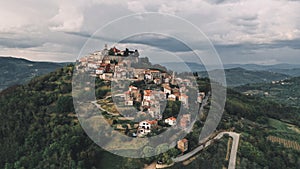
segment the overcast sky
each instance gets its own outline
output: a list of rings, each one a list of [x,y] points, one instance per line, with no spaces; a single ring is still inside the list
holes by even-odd
[[[179,0],[131,0],[127,1],[121,0],[53,0],[49,1],[31,0],[26,0],[20,1],[14,0],[6,1],[2,0],[0,3],[0,56],[10,56],[26,58],[31,60],[50,61],[75,61],[82,47],[90,36],[92,35],[100,28],[111,21],[130,14],[146,12],[160,12],[178,16],[185,19],[198,27],[209,39],[213,44],[218,52],[223,63],[227,64],[232,63],[247,63],[266,64],[289,63],[300,63],[300,0]],[[148,36],[138,39],[136,38],[125,40],[123,44],[142,44],[140,46],[159,47],[167,52],[177,53],[181,55],[189,55],[190,51],[185,47],[179,45],[176,50],[172,50],[178,43],[171,38],[166,38]],[[105,41],[109,44],[113,44],[115,40],[111,37],[101,37],[103,42]],[[123,31],[121,26],[113,31]],[[99,44],[99,50],[103,47]],[[158,27],[162,25],[155,23]],[[179,29],[180,26],[173,30]]]

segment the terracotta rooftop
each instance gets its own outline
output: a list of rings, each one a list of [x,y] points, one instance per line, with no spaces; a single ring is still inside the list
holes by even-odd
[[[157,120],[146,120],[146,122],[152,125],[155,124],[157,124]]]
[[[176,121],[176,118],[174,117],[168,117],[170,118],[166,118],[173,121]]]

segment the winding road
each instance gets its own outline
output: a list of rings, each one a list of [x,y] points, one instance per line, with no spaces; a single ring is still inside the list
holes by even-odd
[[[240,134],[233,132],[223,132],[219,134],[215,137],[219,137],[214,139],[219,139],[223,137],[226,133],[227,134],[231,137],[232,137],[233,140],[231,149],[229,162],[228,169],[235,169],[236,165],[236,157],[238,149]]]
[[[239,141],[240,134],[233,132],[222,132],[220,133],[212,139],[206,142],[204,146],[202,145],[198,146],[197,148],[186,154],[182,156],[171,159],[176,163],[184,161],[190,158],[206,147],[207,147],[211,144],[213,140],[218,140],[222,138],[225,134],[227,134],[234,139],[233,140],[230,156],[229,162],[228,169],[235,169],[236,163],[236,157],[238,149]]]

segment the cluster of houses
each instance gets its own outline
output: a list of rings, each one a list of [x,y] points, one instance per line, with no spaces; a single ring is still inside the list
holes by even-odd
[[[123,78],[132,79],[136,77],[139,78],[140,71],[132,69],[130,66],[133,63],[137,63],[138,61],[139,54],[138,50],[136,50],[132,51],[126,48],[126,49],[122,51],[118,49],[115,47],[108,49],[106,44],[105,47],[102,51],[97,51],[87,56],[81,58],[79,61],[80,64],[77,65],[77,70],[82,70],[86,72],[91,72],[89,73],[93,76],[99,76],[100,79],[108,80],[112,80],[114,78]]]
[[[175,126],[184,129],[188,128],[191,123],[191,115],[189,114],[183,114],[176,118],[177,117],[172,116],[165,119],[164,118],[164,123],[169,125],[170,126]],[[157,119],[155,120],[145,120],[140,122],[139,125],[137,133],[137,136],[144,136],[151,132],[152,130],[158,127],[158,121]]]
[[[143,90],[136,86],[131,85],[128,87],[128,91],[124,92],[125,104],[127,106],[131,106],[136,102],[140,102],[143,110],[149,110],[151,116],[156,118],[159,119],[161,118],[158,113],[160,112],[160,101],[166,100],[171,101],[181,101],[183,106],[187,107],[188,108],[189,103],[188,98],[189,98],[185,93],[181,92],[179,88],[177,87],[170,86],[169,82],[166,82],[165,78],[160,77],[159,80],[164,82],[161,84],[160,82],[159,84],[154,82],[155,79],[151,80],[151,81],[160,86],[161,86],[161,89],[154,90],[152,89],[147,89]],[[145,80],[147,80],[146,77]]]
[[[182,105],[188,106],[188,95],[179,92],[178,88],[172,88],[166,84],[162,86],[162,90],[154,90],[148,89],[142,90],[136,86],[131,85],[125,93],[125,105],[133,106],[134,102],[140,102],[141,110],[142,110],[152,117],[152,118],[157,120],[146,120],[139,123],[139,127],[137,133],[138,136],[142,136],[146,135],[151,132],[153,128],[157,127],[158,120],[163,120],[167,124],[174,127],[177,123],[177,119],[174,117],[170,117],[166,119],[162,119],[161,106],[163,101],[177,101],[175,100],[181,101]],[[191,123],[190,114],[184,114],[181,118],[179,122],[181,127],[186,128]]]
[[[142,134],[147,134],[151,133],[151,129],[157,127],[158,123],[157,120],[147,120],[139,123],[139,130],[138,128],[139,133],[138,134],[144,133]],[[177,148],[183,153],[187,151],[188,149],[188,140],[185,138],[182,139],[177,141]],[[176,118],[172,117],[171,117],[167,119],[166,118],[165,122],[171,125],[176,125]],[[187,116],[186,114],[185,116]]]
[[[158,119],[171,126],[179,127],[185,129],[191,124],[191,114],[183,114],[177,117],[172,116],[162,120],[161,101],[180,101],[184,107],[189,108],[189,97],[187,94],[189,87],[197,86],[189,79],[184,77],[182,78],[175,78],[175,73],[169,73],[158,69],[154,69],[146,68],[148,69],[135,68],[131,66],[134,63],[139,63],[139,54],[138,50],[132,51],[126,48],[125,50],[120,50],[115,47],[108,49],[106,44],[105,47],[102,51],[97,51],[87,56],[80,59],[78,67],[84,68],[84,70],[90,72],[90,74],[104,80],[125,79],[123,80],[138,81],[142,81],[146,84],[154,84],[160,87],[157,89],[143,89],[138,86],[133,85],[133,82],[125,91],[122,95],[124,99],[124,106],[132,106],[136,105],[135,103],[139,102],[140,108],[143,112],[148,114],[155,120],[144,120],[139,122],[137,132],[135,135],[141,137],[145,136],[150,133],[156,128],[158,127]],[[187,140],[185,139],[178,142],[178,148],[183,152],[187,150]],[[200,104],[205,97],[205,92],[199,92],[197,98],[197,102]]]
[[[150,83],[159,85],[161,88],[157,90],[146,89],[142,89],[137,86],[131,85],[129,86],[127,91],[124,94],[125,102],[124,100],[126,106],[133,106],[135,102],[140,102],[141,110],[142,110],[152,117],[152,119],[157,119],[155,120],[147,120],[140,122],[138,127],[137,136],[144,136],[150,133],[153,128],[156,128],[158,123],[157,120],[162,120],[167,124],[171,126],[175,126],[178,122],[180,127],[185,128],[190,124],[191,120],[190,114],[185,114],[180,117],[180,120],[178,120],[174,117],[169,117],[166,119],[162,119],[162,113],[161,109],[162,101],[180,101],[187,109],[189,105],[189,98],[187,94],[186,95],[188,85],[192,85],[189,79],[184,79],[176,78],[176,82],[174,77],[164,72],[158,70],[154,70],[148,69],[143,71],[144,79],[145,83]],[[183,86],[180,89],[179,86]]]

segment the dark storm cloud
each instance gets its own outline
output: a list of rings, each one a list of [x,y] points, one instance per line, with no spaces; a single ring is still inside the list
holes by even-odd
[[[101,36],[94,36],[88,33],[84,32],[64,32],[71,35],[79,36],[85,38],[89,38],[101,40],[108,42],[117,43],[124,43],[141,44],[150,46],[172,52],[184,52],[191,51],[191,50],[187,45],[180,41],[174,38],[165,36],[158,34],[150,34],[134,36],[125,39],[118,42],[112,38],[105,37]]]
[[[276,48],[284,47],[288,47],[292,49],[300,49],[300,37],[299,39],[287,40],[279,40],[275,41],[270,45],[269,46],[269,47]]]
[[[214,45],[217,50],[237,50],[250,51],[264,49],[275,49],[287,47],[293,49],[300,49],[300,39],[295,39],[291,40],[277,40],[270,43],[258,44],[252,43],[248,43],[230,44],[216,44]]]
[[[106,41],[109,42],[114,42],[114,39],[106,37],[100,36],[93,36],[93,35],[86,32],[64,32],[64,33],[77,36],[84,38],[90,39],[88,38],[95,39]]]
[[[18,39],[20,38],[15,39],[11,38],[6,38],[0,37],[0,46],[2,46],[6,48],[29,48],[42,46],[44,43],[40,41],[31,39],[29,38],[24,38]]]
[[[292,40],[286,40],[274,41],[270,43],[259,44],[251,43],[228,44],[216,44],[214,45],[221,58],[223,62],[227,64],[234,63],[244,63],[267,64],[290,63],[295,63],[300,61],[299,59],[300,39],[296,39]]]
[[[121,43],[136,43],[150,46],[158,48],[172,52],[184,52],[191,51],[190,47],[187,46],[187,45],[180,41],[174,38],[155,34],[147,34],[149,35],[136,36],[125,39],[120,42]]]

